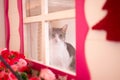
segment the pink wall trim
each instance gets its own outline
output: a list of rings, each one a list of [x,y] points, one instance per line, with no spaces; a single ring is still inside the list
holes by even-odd
[[[77,60],[76,58],[77,66],[77,80],[90,80],[90,76],[88,68],[86,61],[85,54],[85,41],[87,34],[88,30],[88,26],[86,22],[84,10],[84,6],[85,0],[76,0],[76,54]]]
[[[23,25],[23,13],[22,4],[22,0],[17,0],[17,3],[19,15],[19,29],[20,41],[20,53],[24,53],[24,38]]]
[[[6,41],[5,45],[6,43],[6,47],[9,51],[9,47],[10,35],[10,30],[9,19],[8,14],[9,4],[9,0],[4,0],[4,11],[5,23],[5,41],[6,39],[5,43]]]

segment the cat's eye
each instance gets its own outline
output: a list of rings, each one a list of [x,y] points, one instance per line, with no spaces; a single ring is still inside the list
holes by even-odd
[[[60,34],[59,37],[62,38],[63,36],[64,35]]]
[[[52,38],[56,37],[55,36],[55,34],[52,34]]]

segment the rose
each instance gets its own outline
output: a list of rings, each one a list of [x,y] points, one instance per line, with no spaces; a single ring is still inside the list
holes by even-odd
[[[5,70],[1,70],[3,71],[0,71],[0,78],[3,78],[5,74]]]
[[[5,48],[6,49],[4,49],[1,51],[0,52],[1,55],[5,60],[8,64],[12,65],[18,62],[19,59],[22,58],[24,59],[26,57],[22,54],[14,51],[9,51],[9,50]]]
[[[32,77],[28,80],[42,80],[36,77]]]
[[[43,80],[41,79],[48,80],[56,80],[55,74],[49,69],[46,68],[42,69],[41,70],[39,77],[38,74],[34,75],[33,76],[33,71],[31,67],[29,66],[28,65],[26,60],[25,59],[24,55],[14,51],[10,51],[6,49],[2,50],[2,51],[0,50],[1,57],[2,56],[5,60],[11,67],[14,71],[19,73],[21,77],[23,77],[30,80]],[[1,62],[0,63],[0,80],[19,80],[15,77],[16,76],[12,74],[14,73],[10,73],[12,72]]]
[[[10,72],[8,75],[9,80],[19,80],[14,76],[16,75],[14,75]]]
[[[27,62],[23,59],[22,58],[18,60],[20,61],[17,62],[17,65],[19,69],[23,67],[27,66]]]
[[[0,63],[0,78],[3,78],[5,74],[5,68],[3,64],[2,63],[1,61]]]
[[[11,67],[14,71],[18,71],[18,67],[15,63],[14,65],[11,65]]]
[[[56,80],[55,74],[49,69],[45,68],[43,70],[42,68],[39,76],[40,79],[49,80]]]

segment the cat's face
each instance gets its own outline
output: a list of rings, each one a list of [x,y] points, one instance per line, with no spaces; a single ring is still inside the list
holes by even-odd
[[[56,43],[60,42],[64,42],[65,41],[65,37],[66,33],[67,25],[66,25],[61,28],[52,28],[54,27],[50,28],[49,37],[50,35],[50,40],[51,40]]]

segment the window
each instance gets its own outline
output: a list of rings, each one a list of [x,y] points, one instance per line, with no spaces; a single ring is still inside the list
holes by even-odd
[[[68,28],[67,29],[65,41],[71,44],[75,49],[76,44],[75,35],[76,37],[75,30],[75,1],[73,0],[23,0],[23,4],[24,22],[24,45],[25,55],[26,55],[28,59],[34,60],[49,66],[53,67],[57,69],[63,70],[55,66],[50,65],[49,58],[50,54],[50,48],[49,43],[50,45],[49,38],[50,38],[49,34],[49,30],[50,26],[55,26],[53,27],[59,28],[67,24]],[[72,71],[66,70],[63,71],[67,71],[70,72]],[[72,73],[74,73],[73,71]]]

